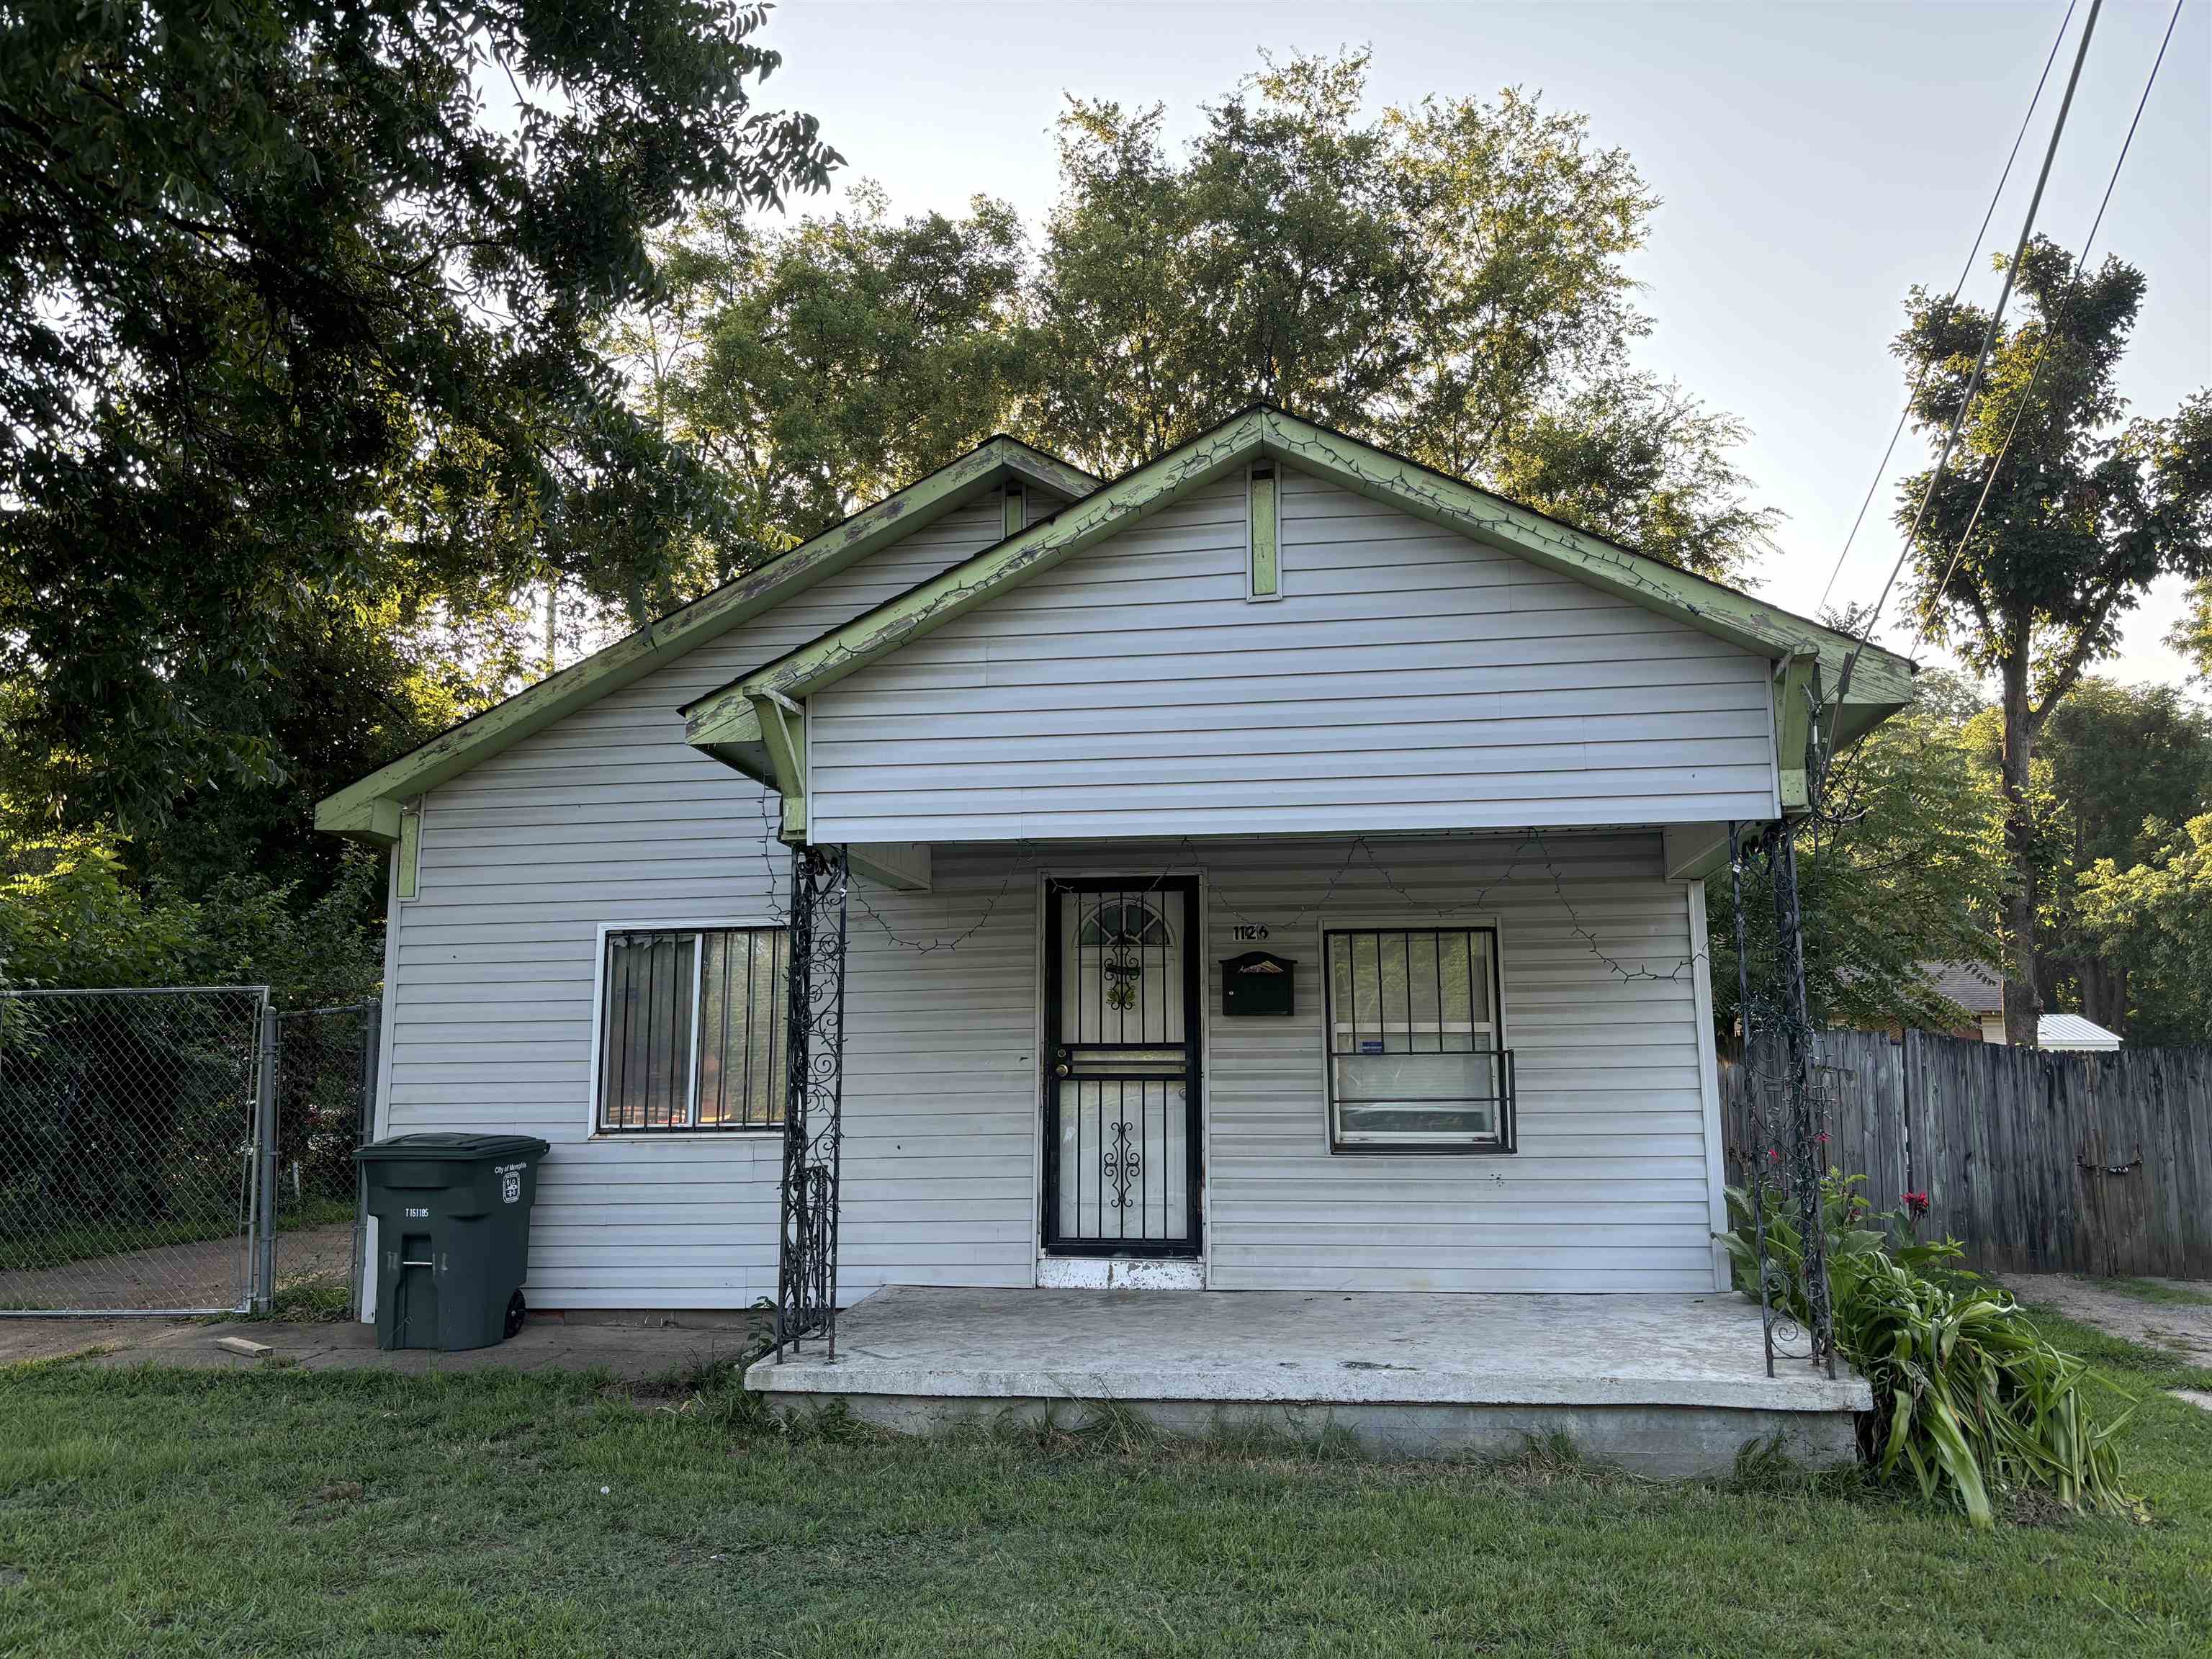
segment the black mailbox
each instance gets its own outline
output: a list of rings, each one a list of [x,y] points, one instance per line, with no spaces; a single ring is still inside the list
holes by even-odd
[[[1223,1013],[1229,1017],[1262,1016],[1291,1016],[1294,1011],[1295,962],[1257,950],[1221,961],[1223,978]]]

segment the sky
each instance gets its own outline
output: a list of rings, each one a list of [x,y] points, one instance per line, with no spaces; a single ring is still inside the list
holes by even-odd
[[[1639,362],[1750,426],[1739,460],[1760,500],[1789,515],[1757,577],[1763,595],[1800,612],[1814,610],[1903,404],[1904,382],[1889,350],[1911,284],[1948,289],[1964,263],[2066,9],[2065,0],[2015,3],[1115,3],[1042,0],[785,0],[761,37],[786,57],[761,104],[810,111],[848,163],[838,191],[794,208],[823,212],[861,179],[882,183],[895,213],[961,212],[976,192],[1007,199],[1039,226],[1057,191],[1054,124],[1068,94],[1166,106],[1171,144],[1200,130],[1201,108],[1257,66],[1259,52],[1370,48],[1370,94],[1376,106],[1522,88],[1589,117],[1595,143],[1625,147],[1662,204],[1631,269],[1655,325]],[[2142,268],[2149,290],[2120,379],[2134,414],[2163,415],[2212,380],[2212,0],[2188,0],[2096,244]],[[2071,250],[2081,248],[2166,24],[2172,0],[2106,0],[2036,224]],[[1965,293],[1986,306],[1998,291],[1988,255],[2015,241],[2089,0],[2081,0]],[[2128,683],[2185,680],[2187,667],[2160,643],[2181,608],[2180,584],[2166,581],[2128,622],[2121,653],[2097,671]],[[1885,480],[1831,598],[1870,602],[1898,555],[1894,485]],[[1929,455],[1908,431],[1890,470],[1893,478],[1925,465]],[[1893,605],[1881,636],[1901,648],[1912,635]]]

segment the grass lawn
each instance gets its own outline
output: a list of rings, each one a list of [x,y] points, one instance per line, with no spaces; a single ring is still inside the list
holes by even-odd
[[[832,1424],[795,1436],[750,1427],[741,1400],[714,1389],[639,1400],[577,1376],[131,1372],[56,1364],[0,1373],[0,1653],[893,1655],[992,1654],[2204,1654],[2212,1649],[2212,1418],[2158,1391],[2212,1382],[2199,1371],[2051,1319],[2046,1327],[2142,1402],[2125,1432],[2129,1478],[2150,1506],[2148,1524],[2026,1513],[1988,1535],[1859,1480],[1750,1476],[1728,1486],[1652,1486],[1537,1455],[1510,1466],[1384,1467],[1254,1445],[1165,1449],[1033,1433],[948,1443],[891,1443]]]

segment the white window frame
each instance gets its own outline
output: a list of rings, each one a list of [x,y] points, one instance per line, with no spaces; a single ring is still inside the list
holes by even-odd
[[[700,1034],[698,1015],[705,951],[695,949],[692,994],[693,1053],[688,1081],[687,1125],[663,1129],[605,1130],[601,1126],[602,1054],[608,936],[632,933],[704,933],[737,930],[789,932],[788,922],[771,916],[672,921],[665,919],[604,921],[596,924],[591,1018],[590,1072],[586,1092],[586,1138],[601,1143],[678,1139],[707,1141],[750,1136],[782,1136],[782,1124],[701,1128],[696,1126]]]
[[[1510,1144],[1504,1144],[1506,1101],[1499,1101],[1498,1141],[1342,1142],[1337,1133],[1336,1088],[1332,1047],[1333,991],[1327,943],[1332,933],[1375,932],[1432,933],[1488,932],[1492,937],[1494,977],[1492,994],[1496,1047],[1501,1052],[1510,1049],[1506,991],[1509,972],[1505,929],[1497,914],[1440,915],[1356,911],[1345,914],[1323,914],[1317,918],[1313,935],[1317,968],[1316,1012],[1320,1025],[1320,1062],[1322,1104],[1321,1140],[1323,1148],[1332,1158],[1511,1156],[1518,1152],[1518,1100],[1510,1104],[1516,1121]],[[1502,1086],[1513,1089],[1510,1073]]]

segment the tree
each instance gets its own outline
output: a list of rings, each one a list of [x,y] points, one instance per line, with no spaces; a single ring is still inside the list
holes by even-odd
[[[591,343],[601,319],[651,291],[647,233],[702,195],[772,203],[788,187],[818,187],[833,161],[809,118],[751,112],[751,88],[777,61],[753,40],[765,8],[720,0],[450,8],[434,0],[246,0],[228,8],[17,6],[0,15],[0,658],[10,750],[34,757],[49,806],[70,822],[157,825],[182,796],[276,781],[293,763],[253,690],[322,608],[486,599],[495,609],[550,572],[624,597],[659,568],[672,528],[713,521],[709,481],[629,410]]]
[[[1911,550],[1917,577],[1913,599],[1929,638],[1948,643],[1969,667],[1998,680],[2008,878],[2001,907],[2008,1040],[2032,1047],[2042,1000],[2034,951],[2040,894],[2032,765],[2036,739],[2090,665],[2115,649],[2121,619],[2159,574],[2212,571],[2212,392],[2199,392],[2168,418],[2123,421],[2115,375],[2145,290],[2141,271],[2114,258],[2078,274],[2070,255],[2039,237],[2024,254],[2016,284],[2027,316],[1996,337],[1985,389],[1967,411],[1955,465],[1937,482]],[[1895,349],[1916,378],[1911,412],[1922,431],[1940,434],[1958,416],[1989,319],[1983,311],[1915,288]],[[1930,474],[1905,481],[1898,521],[1910,532]]]
[[[664,258],[674,301],[629,336],[634,359],[682,362],[675,376],[644,375],[641,401],[668,399],[674,434],[696,444],[771,544],[809,532],[854,504],[944,462],[993,428],[1006,428],[1110,477],[1266,398],[1673,562],[1711,574],[1740,574],[1771,526],[1729,459],[1739,426],[1628,364],[1629,348],[1650,325],[1634,308],[1625,258],[1643,243],[1655,204],[1624,152],[1595,146],[1584,120],[1509,89],[1493,103],[1459,98],[1364,118],[1366,56],[1275,59],[1207,110],[1205,129],[1182,155],[1166,150],[1164,110],[1074,99],[1060,123],[1060,193],[1034,252],[1009,210],[979,197],[965,219],[887,220],[878,200],[853,215],[769,237],[696,221]]]
[[[637,404],[662,432],[699,458],[725,491],[728,532],[666,573],[666,601],[690,597],[769,554],[812,537],[862,501],[886,495],[1001,428],[1036,366],[1020,312],[1026,238],[1012,208],[979,196],[964,219],[935,214],[893,221],[879,187],[861,185],[852,211],[781,230],[762,229],[727,206],[708,205],[665,239],[660,251],[667,302],[624,317],[610,332],[609,347],[637,386]]]
[[[2212,1042],[2212,978],[2205,966],[2212,958],[2212,813],[2197,816],[2178,830],[2164,825],[2159,845],[2144,861],[2124,868],[2115,859],[2102,858],[2079,876],[2081,927],[2104,952],[2132,964],[2127,982],[2130,1040],[2150,1044]]]
[[[1976,759],[1966,732],[1980,704],[1967,685],[1938,670],[1923,675],[1915,706],[1883,724],[1839,762],[1830,793],[1853,802],[1850,822],[1837,826],[1814,820],[1797,842],[1808,1010],[1816,1026],[1953,1028],[1966,1021],[1966,1013],[1934,995],[1925,969],[1931,962],[1993,960],[2000,817],[1998,792]],[[1709,935],[1716,1018],[1724,1035],[1738,1018],[1733,884],[1725,871],[1707,881]],[[1778,982],[1771,888],[1759,873],[1745,890],[1745,920],[1753,985]]]
[[[2084,926],[2080,878],[2100,863],[2128,871],[2157,856],[2176,826],[2212,809],[2212,716],[2170,686],[2128,687],[2087,676],[2052,714],[2042,734],[2033,767],[2040,904],[2038,948],[2039,982],[2048,991],[2071,988],[2083,1014],[2116,1031],[2129,1032],[2130,956],[2111,949],[2134,936]]]
[[[1495,101],[1437,98],[1362,119],[1368,58],[1275,58],[1206,112],[1207,125],[1179,161],[1164,154],[1160,106],[1132,112],[1111,102],[1074,100],[1061,122],[1061,185],[1036,289],[1035,314],[1051,369],[1024,409],[1038,440],[1110,475],[1194,434],[1263,397],[1675,563],[1713,575],[1737,574],[1765,544],[1774,517],[1749,505],[1727,452],[1744,435],[1739,424],[1627,365],[1631,343],[1650,331],[1623,261],[1644,243],[1656,206],[1625,150],[1595,147],[1586,121],[1510,88]]]
[[[2191,664],[2196,679],[2212,687],[2212,578],[2194,582],[2189,591],[2185,610],[2166,637],[2166,644]]]

